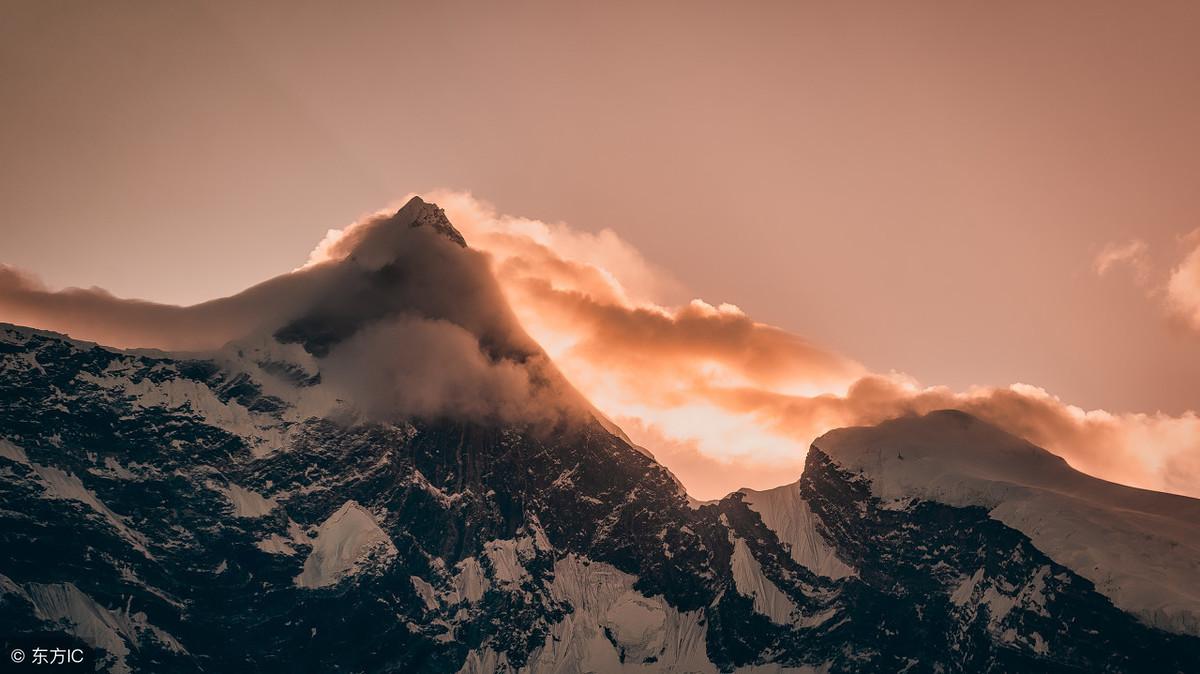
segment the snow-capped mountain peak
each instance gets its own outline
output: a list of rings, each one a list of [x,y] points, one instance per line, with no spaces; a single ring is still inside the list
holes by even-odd
[[[833,430],[815,441],[813,446],[828,455],[839,467],[869,479],[873,495],[897,506],[915,500],[937,502],[959,507],[985,507],[993,518],[1029,536],[1035,545],[1056,561],[1094,582],[1116,605],[1136,614],[1151,625],[1182,633],[1200,634],[1200,504],[1200,500],[1123,486],[1088,476],[1071,468],[1065,461],[1045,450],[965,413],[947,409],[918,417],[904,417],[875,426]]]

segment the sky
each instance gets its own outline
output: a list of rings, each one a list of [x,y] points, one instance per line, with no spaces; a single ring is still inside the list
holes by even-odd
[[[563,288],[580,292],[583,281],[561,278],[540,296],[533,287],[554,272],[497,266],[497,274],[521,320],[579,388],[680,475],[711,495],[728,485],[704,477],[723,472],[762,487],[792,468],[812,432],[830,423],[873,419],[858,405],[782,428],[798,397],[848,400],[855,381],[902,383],[871,400],[907,400],[940,386],[926,405],[991,400],[1006,391],[1061,414],[1054,431],[1021,429],[1051,445],[1104,415],[1108,436],[1072,435],[1071,446],[1102,445],[1114,460],[1078,457],[1098,475],[1174,491],[1200,460],[1187,413],[1200,407],[1200,108],[1200,7],[1193,3],[758,3],[348,3],[68,3],[3,1],[0,10],[0,260],[52,289],[97,286],[119,296],[187,305],[231,294],[302,265],[325,235],[414,192],[449,199],[495,258],[527,261],[530,251],[496,239],[519,218],[529,240],[581,247],[551,255],[594,269],[608,285],[587,285],[594,305],[565,303]],[[677,340],[646,350],[681,321],[687,328],[726,321],[725,351]],[[614,378],[614,359],[652,363],[669,384],[647,393]],[[665,329],[596,319],[606,306],[610,318],[668,316]],[[1165,448],[1167,455],[1133,471],[1128,454]],[[740,460],[741,472],[684,459]]]

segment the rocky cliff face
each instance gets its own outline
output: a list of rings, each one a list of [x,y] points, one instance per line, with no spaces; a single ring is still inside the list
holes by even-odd
[[[982,507],[949,505],[926,499],[887,500],[872,492],[871,478],[839,463],[815,444],[800,483],[767,492],[744,492],[694,509],[666,470],[596,422],[561,419],[551,426],[437,420],[392,422],[306,414],[304,391],[320,391],[319,371],[277,349],[242,349],[198,360],[121,352],[23,328],[0,330],[0,633],[64,630],[101,649],[106,672],[355,671],[715,672],[758,667],[767,671],[1200,671],[1200,640],[1148,627]]]

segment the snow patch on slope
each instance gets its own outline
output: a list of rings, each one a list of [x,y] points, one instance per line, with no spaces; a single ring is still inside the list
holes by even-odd
[[[419,470],[414,469],[409,477],[409,483],[431,495],[443,508],[447,508],[451,507],[453,503],[461,498],[461,494],[448,495],[446,492],[432,484]]]
[[[319,526],[312,549],[305,562],[302,573],[293,580],[297,586],[308,588],[318,588],[334,585],[344,578],[355,575],[373,560],[382,561],[390,559],[398,553],[394,544],[378,525],[372,515],[356,502],[351,499]]]
[[[17,584],[5,575],[0,572],[0,596],[11,594],[24,599],[29,600],[27,593]]]
[[[734,670],[734,674],[827,674],[830,670],[829,665],[823,665],[818,667],[806,666],[794,667],[784,666],[772,663],[767,664],[743,666]]]
[[[734,550],[731,560],[732,572],[737,591],[744,596],[752,598],[755,611],[770,618],[772,622],[782,625],[791,624],[793,615],[797,610],[795,604],[777,586],[764,576],[760,565],[743,539],[734,538]]]
[[[974,597],[976,588],[984,576],[984,570],[981,566],[972,576],[962,578],[950,595],[950,599],[953,604],[960,607],[964,606]]]
[[[23,449],[15,444],[5,439],[0,438],[0,456],[16,463],[23,464],[29,464],[29,460]]]
[[[99,476],[114,479],[128,481],[139,481],[138,475],[134,473],[124,466],[112,456],[106,456],[103,463],[104,467],[103,469],[93,467],[88,469],[88,473]]]
[[[1200,635],[1200,587],[1194,580],[1200,576],[1200,500],[1128,487],[1101,480],[1076,471],[1062,459],[1019,438],[961,412],[945,411],[887,421],[877,426],[840,429],[820,437],[812,444],[845,470],[868,477],[873,495],[899,505],[914,498],[959,506],[984,506],[993,518],[1025,534],[1044,554],[1089,580],[1117,606],[1155,627],[1174,632]]]
[[[102,606],[72,583],[58,584],[44,584],[30,583],[24,596],[29,598],[39,619],[55,623],[64,622],[70,632],[94,647],[103,649],[114,659],[109,672],[131,672],[125,660],[132,646],[135,650],[144,644],[143,637],[147,636],[173,652],[183,654],[189,653],[172,635],[151,623],[144,612],[129,613],[128,605],[125,610],[110,610]]]
[[[520,671],[529,674],[563,674],[577,672],[623,672],[714,673],[718,670],[706,657],[706,632],[701,611],[682,613],[673,608],[661,596],[647,597],[632,589],[636,578],[609,565],[570,555],[555,562],[554,580],[549,589],[553,599],[570,605],[574,610],[552,627],[551,632]],[[512,671],[503,655],[485,647],[470,654],[460,672],[471,674]]]
[[[298,343],[282,343],[270,336],[262,335],[233,342],[209,355],[229,371],[246,374],[260,386],[263,394],[283,401],[287,406],[281,412],[282,418],[289,422],[298,422],[313,418],[323,418],[337,415],[348,410],[347,403],[328,387],[321,385],[319,362]]]
[[[232,482],[228,482],[223,485],[210,481],[205,484],[210,489],[222,493],[233,508],[236,516],[246,518],[255,518],[267,515],[278,505],[274,498],[266,498],[255,492],[244,488]]]
[[[493,576],[502,586],[518,585],[529,578],[529,574],[524,567],[521,560],[525,551],[521,548],[532,548],[528,545],[522,545],[522,541],[514,539],[488,541],[484,546],[485,554],[491,564]]]
[[[131,671],[125,660],[130,652],[126,639],[136,644],[136,635],[128,622],[97,603],[71,583],[46,585],[32,584],[28,586],[28,594],[34,604],[36,616],[40,619],[52,622],[63,621],[68,624],[69,631],[94,647],[105,650],[114,660],[110,670],[116,674],[127,674]]]
[[[425,580],[417,576],[410,576],[410,581],[415,591],[428,610],[433,611],[437,610],[439,605],[434,588]]]
[[[772,489],[760,491],[745,488],[740,491],[747,506],[759,514],[765,526],[774,532],[781,542],[787,545],[793,560],[819,575],[835,579],[855,575],[855,570],[837,557],[835,552],[815,528],[817,519],[800,492],[800,484],[797,482]]]
[[[517,672],[508,662],[506,654],[497,652],[489,648],[482,648],[469,651],[463,665],[457,674],[493,674]],[[522,674],[529,671],[528,666],[519,670]]]
[[[457,572],[453,580],[454,590],[451,603],[456,604],[465,601],[472,604],[478,602],[483,596],[488,586],[488,582],[479,561],[474,557],[469,557],[456,564]]]
[[[54,467],[37,464],[31,464],[34,471],[44,484],[44,497],[57,500],[70,500],[82,503],[106,520],[130,545],[141,552],[148,558],[153,559],[153,555],[148,551],[146,538],[138,532],[129,527],[124,518],[116,514],[105,505],[95,493],[85,487],[77,476]]]
[[[292,540],[278,534],[272,534],[266,538],[256,542],[256,547],[266,553],[271,554],[287,556],[291,556],[296,554],[296,550],[292,546]]]
[[[176,411],[187,409],[207,424],[242,438],[249,444],[252,453],[259,458],[285,446],[286,428],[278,420],[268,415],[254,413],[236,401],[223,402],[208,386],[200,382],[174,377],[156,381],[146,377],[136,379],[107,372],[103,377],[80,371],[77,379],[104,389],[122,391],[135,409],[161,408]],[[115,361],[109,365],[111,369],[122,361]]]

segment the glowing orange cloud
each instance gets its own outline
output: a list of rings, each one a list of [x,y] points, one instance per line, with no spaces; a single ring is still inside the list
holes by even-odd
[[[952,407],[969,411],[1052,450],[1086,473],[1135,486],[1200,496],[1200,418],[1190,412],[1179,416],[1111,413],[1073,407],[1039,388],[1022,384],[957,392],[941,387],[926,387],[899,373],[871,373],[859,363],[778,328],[755,321],[734,306],[694,300],[681,306],[664,306],[659,299],[678,286],[609,229],[593,235],[565,225],[506,216],[464,192],[436,192],[425,196],[443,206],[472,245],[491,254],[494,272],[525,328],[543,345],[571,382],[676,474],[696,498],[715,498],[742,486],[766,488],[798,478],[807,444],[822,432],[840,426],[875,423],[896,416]],[[1181,310],[1200,304],[1200,254],[1196,251],[1172,276]],[[1096,262],[1099,273],[1119,264],[1131,264],[1140,275],[1146,264],[1146,246],[1137,241],[1107,248]]]
[[[1180,237],[1180,241],[1187,249],[1183,259],[1166,273],[1160,271],[1157,276],[1149,254],[1149,245],[1141,239],[1108,243],[1095,257],[1093,265],[1097,274],[1102,276],[1117,266],[1126,266],[1131,269],[1136,283],[1145,288],[1150,299],[1160,304],[1167,317],[1188,330],[1200,335],[1200,228]]]

